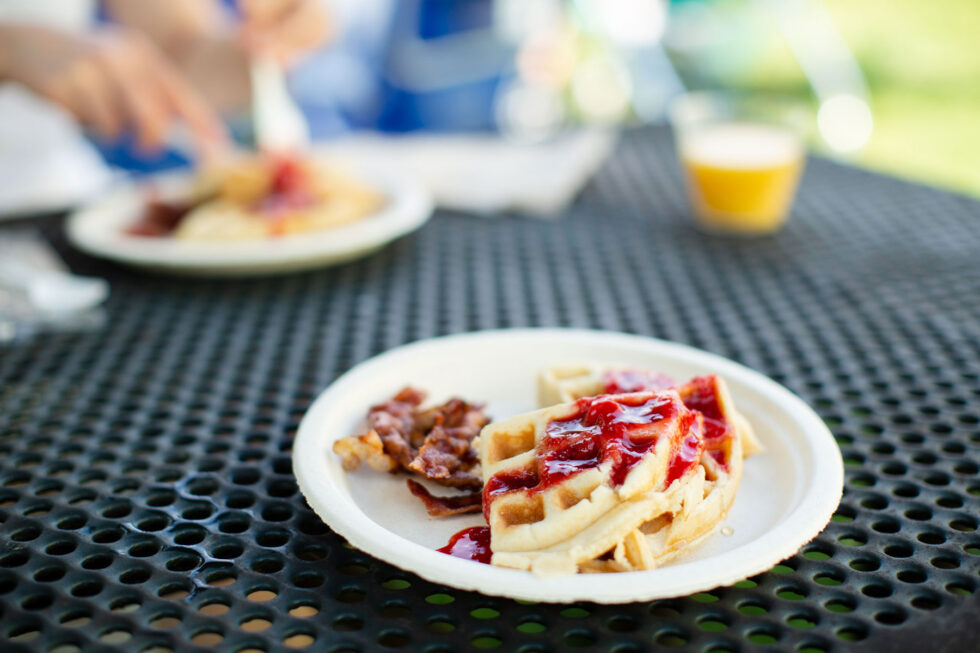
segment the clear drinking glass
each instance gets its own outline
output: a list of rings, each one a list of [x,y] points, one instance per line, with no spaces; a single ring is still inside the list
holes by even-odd
[[[804,139],[807,123],[807,113],[800,103],[785,99],[703,92],[683,94],[672,103],[670,113],[678,155],[685,176],[695,222],[702,229],[712,233],[754,235],[773,233],[783,225],[788,217],[805,159]]]

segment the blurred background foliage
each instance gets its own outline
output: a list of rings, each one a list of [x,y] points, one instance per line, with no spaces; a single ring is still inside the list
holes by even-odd
[[[859,160],[870,167],[963,191],[980,196],[980,2],[974,0],[825,0],[838,26],[861,64],[868,82],[876,124],[875,133]]]
[[[980,196],[980,0],[822,0],[826,8],[857,61],[866,79],[875,126],[869,144],[855,156],[854,162],[884,172]],[[710,3],[715,11],[728,12],[726,32],[732,40],[725,49],[727,56],[718,58],[713,77],[735,88],[789,92],[808,98],[813,94],[788,45],[771,23],[773,18],[764,11],[751,11],[751,4],[740,0],[720,0]]]

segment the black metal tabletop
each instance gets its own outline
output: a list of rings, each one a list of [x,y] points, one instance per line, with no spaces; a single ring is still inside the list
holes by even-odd
[[[626,133],[614,155],[569,210],[556,221],[439,212],[424,228],[363,260],[337,268],[270,279],[214,281],[161,278],[72,253],[62,240],[58,218],[41,222],[75,271],[103,275],[113,283],[106,326],[97,333],[50,335],[0,349],[0,648],[46,651],[316,650],[509,651],[611,650],[623,653],[665,646],[704,651],[797,650],[977,650],[972,636],[980,613],[980,473],[980,202],[820,160],[810,160],[790,225],[774,237],[744,240],[706,237],[692,230],[667,133],[650,130]],[[291,474],[290,445],[305,408],[334,377],[376,353],[413,340],[468,330],[536,325],[589,327],[643,334],[689,344],[735,359],[783,383],[817,410],[840,443],[847,471],[844,499],[826,531],[771,571],[730,586],[684,598],[616,606],[536,604],[489,597],[435,585],[363,554],[334,534],[308,509]]]

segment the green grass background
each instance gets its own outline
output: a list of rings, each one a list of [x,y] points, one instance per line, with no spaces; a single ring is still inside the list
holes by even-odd
[[[858,161],[870,167],[944,186],[980,196],[980,0],[825,0],[827,7],[865,72],[870,87],[875,124],[874,136]]]
[[[871,142],[852,162],[877,170],[970,194],[980,197],[980,0],[821,0],[856,58],[868,84],[875,126]],[[694,59],[676,61],[683,78],[698,84],[757,90],[787,92],[811,99],[813,94],[794,57],[762,4],[744,0],[673,0],[679,7],[701,4],[724,17],[721,41],[713,42],[713,50]]]

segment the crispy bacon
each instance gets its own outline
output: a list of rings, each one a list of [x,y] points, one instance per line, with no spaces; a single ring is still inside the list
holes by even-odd
[[[376,470],[394,472],[401,470],[416,473],[441,485],[469,490],[482,489],[482,480],[478,473],[479,458],[472,442],[488,420],[481,405],[454,398],[441,405],[426,409],[420,408],[426,396],[424,392],[407,386],[393,397],[370,408],[367,419],[370,430],[362,435],[343,438],[334,443],[333,450],[342,457],[344,470],[353,471],[364,461]],[[472,495],[461,495],[459,505],[455,504],[456,497],[434,497],[419,485],[412,493],[421,498],[423,491],[430,500],[422,499],[431,514],[447,515],[479,510],[480,500],[476,499],[475,508],[471,508]]]
[[[432,424],[417,455],[408,467],[423,476],[445,485],[474,489],[482,488],[482,479],[469,471],[479,461],[471,441],[488,421],[479,406],[473,406],[459,399],[451,399],[445,404],[436,408],[433,414],[424,416],[424,420],[431,420]]]
[[[385,453],[394,458],[402,468],[407,468],[417,455],[417,447],[421,445],[423,438],[416,425],[416,415],[419,407],[425,398],[425,393],[410,387],[406,387],[388,401],[371,407],[368,414],[368,422],[372,430],[377,432],[384,446]]]
[[[480,512],[482,508],[482,492],[473,492],[465,494],[450,496],[434,496],[421,484],[411,479],[406,479],[406,483],[412,494],[421,500],[430,516],[437,517]]]

